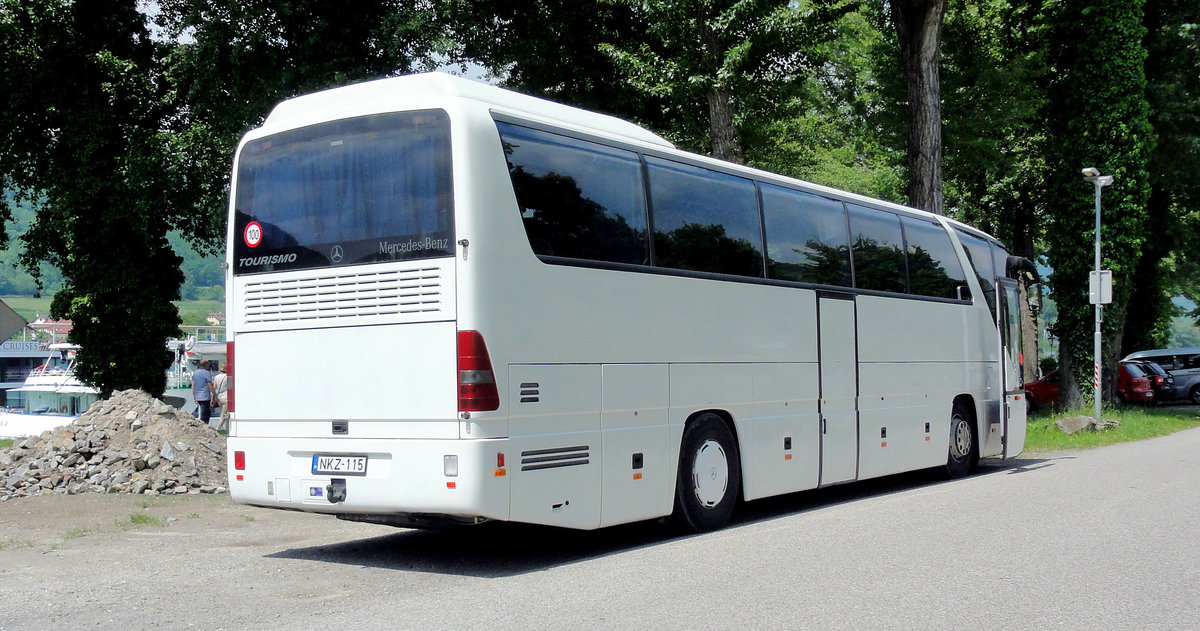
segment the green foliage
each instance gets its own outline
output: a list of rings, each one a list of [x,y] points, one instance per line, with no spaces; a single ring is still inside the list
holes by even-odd
[[[1046,96],[1041,82],[1046,71],[1046,30],[1039,12],[1042,3],[1034,0],[990,0],[982,2],[950,0],[943,35],[943,62],[942,83],[946,112],[944,127],[945,190],[948,213],[999,237],[1013,253],[1033,259],[1039,254],[1034,247],[1044,209],[1039,192],[1044,185],[1045,165],[1040,149],[1044,133],[1040,110],[1045,107]]]
[[[1046,235],[1049,265],[1055,270],[1051,284],[1060,311],[1054,330],[1060,341],[1063,363],[1078,382],[1088,382],[1091,371],[1086,358],[1091,357],[1092,308],[1087,299],[1088,272],[1093,268],[1094,211],[1092,186],[1079,179],[1080,168],[1094,166],[1116,180],[1103,190],[1103,267],[1114,271],[1114,303],[1108,307],[1104,324],[1105,365],[1114,365],[1120,349],[1118,343],[1131,293],[1131,279],[1146,241],[1146,206],[1149,196],[1147,165],[1154,139],[1145,92],[1142,2],[1121,0],[1090,2],[1073,0],[1059,3],[1050,19],[1051,48],[1050,62],[1056,69],[1045,114],[1048,122],[1047,154],[1050,219]],[[1069,398],[1075,391],[1067,379]]]
[[[177,330],[178,318],[172,304],[182,280],[178,258],[165,240],[168,230],[190,225],[189,183],[181,164],[173,162],[167,133],[171,118],[154,46],[136,2],[72,3],[61,0],[4,1],[0,32],[0,62],[6,67],[0,85],[11,98],[0,125],[6,151],[0,155],[0,176],[6,189],[18,191],[18,200],[29,203],[38,213],[21,240],[20,262],[36,279],[43,261],[59,269],[66,279],[51,304],[51,314],[75,321],[70,339],[82,345],[78,374],[105,392],[137,386],[157,395],[164,387],[162,343]]]
[[[234,148],[244,132],[262,122],[273,106],[285,98],[344,84],[403,73],[422,63],[428,67],[427,54],[437,47],[443,35],[433,22],[427,6],[396,0],[351,0],[343,2],[252,0],[163,0],[158,3],[163,27],[170,38],[186,38],[187,43],[170,46],[163,61],[171,89],[170,102],[180,112],[170,142],[178,161],[190,166],[195,184],[196,205],[204,211],[192,215],[190,224],[180,227],[184,237],[203,253],[211,254],[220,248],[225,229],[230,171]]]
[[[833,27],[838,36],[827,41],[812,43],[810,54],[814,67],[798,70],[793,82],[776,102],[770,116],[754,116],[755,124],[742,126],[741,132],[747,163],[766,170],[882,199],[904,200],[904,154],[889,148],[896,142],[903,144],[903,135],[894,133],[891,124],[894,120],[903,121],[903,112],[890,110],[880,84],[889,74],[891,67],[878,65],[888,62],[892,42],[883,36],[868,8],[842,16]]]
[[[837,0],[810,0],[801,4],[763,0],[705,0],[696,2],[609,0],[612,4],[626,6],[647,29],[633,41],[604,42],[599,48],[613,59],[618,71],[617,80],[648,98],[662,99],[669,108],[688,115],[674,117],[688,126],[671,129],[668,135],[685,146],[710,148],[715,156],[741,162],[743,153],[739,137],[744,129],[778,117],[778,103],[783,102],[792,90],[796,74],[816,67],[815,47],[835,36],[834,23],[855,5]],[[704,112],[708,116],[696,117],[695,112]]]
[[[1188,0],[1148,0],[1145,4],[1147,97],[1151,107],[1150,119],[1156,133],[1156,141],[1150,157],[1149,170],[1151,192],[1148,206],[1147,240],[1142,259],[1132,279],[1134,291],[1122,346],[1128,349],[1164,346],[1171,334],[1171,322],[1177,311],[1166,298],[1181,294],[1195,300],[1200,299],[1200,256],[1194,254],[1200,246],[1200,172],[1191,160],[1180,158],[1200,154],[1200,72],[1200,3]]]

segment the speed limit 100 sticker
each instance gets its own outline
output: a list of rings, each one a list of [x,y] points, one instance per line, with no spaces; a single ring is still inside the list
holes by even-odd
[[[244,240],[247,246],[253,248],[258,246],[262,242],[263,234],[261,225],[257,222],[253,221],[246,226],[244,233]]]

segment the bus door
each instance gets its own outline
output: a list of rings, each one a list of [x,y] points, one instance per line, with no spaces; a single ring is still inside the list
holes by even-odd
[[[853,295],[827,292],[820,292],[818,296],[820,401],[820,471],[819,486],[855,480],[857,476],[858,456],[858,424],[857,401],[858,391],[856,305]]]
[[[1008,458],[1014,457],[1022,451],[1026,432],[1026,406],[1022,370],[1022,346],[1019,285],[1015,280],[1000,278],[997,282],[998,295],[997,323],[1000,334],[1000,370],[1004,401],[1001,407],[1001,416],[1004,450],[1003,457]]]

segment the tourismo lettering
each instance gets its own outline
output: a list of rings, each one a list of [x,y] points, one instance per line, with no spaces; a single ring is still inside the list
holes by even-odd
[[[411,240],[396,243],[388,242],[379,242],[379,253],[384,254],[392,255],[427,250],[445,250],[448,245],[448,239],[435,239],[428,236],[423,239]]]
[[[239,258],[239,266],[249,266],[270,265],[295,262],[297,259],[297,253],[284,254],[258,257]]]

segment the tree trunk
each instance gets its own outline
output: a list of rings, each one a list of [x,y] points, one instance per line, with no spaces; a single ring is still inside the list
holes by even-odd
[[[1079,383],[1075,380],[1074,369],[1074,358],[1067,344],[1060,344],[1060,391],[1059,402],[1066,410],[1077,410],[1083,408],[1083,401]]]
[[[1020,315],[1022,331],[1021,349],[1023,362],[1022,367],[1022,374],[1024,383],[1028,383],[1037,379],[1039,359],[1037,321],[1036,315],[1030,307],[1030,302],[1033,295],[1034,287],[1024,282],[1020,282]]]
[[[735,109],[730,99],[731,92],[728,87],[717,85],[708,93],[708,104],[710,123],[710,135],[712,146],[712,155],[716,158],[740,164],[743,162],[742,149],[737,139],[734,124]]]
[[[715,158],[741,164],[743,160],[742,149],[738,140],[734,124],[736,110],[731,99],[732,92],[729,86],[722,83],[717,77],[721,68],[725,53],[715,32],[706,18],[701,18],[699,22],[699,38],[702,49],[702,60],[704,71],[712,77],[712,82],[706,95],[708,107],[711,153]]]
[[[894,0],[891,4],[905,72],[909,127],[907,157],[909,176],[908,201],[911,206],[943,215],[942,176],[941,101],[939,68],[941,30],[947,4],[946,0]]]

